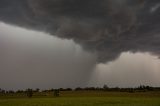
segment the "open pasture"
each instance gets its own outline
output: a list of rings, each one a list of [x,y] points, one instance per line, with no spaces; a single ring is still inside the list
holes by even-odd
[[[160,92],[138,92],[134,93],[122,92],[112,92],[94,91],[66,91],[60,93],[60,97],[53,97],[51,92],[42,96],[42,94],[33,94],[35,95],[31,98],[28,98],[19,94],[11,95],[1,95],[0,100],[0,106],[160,106]]]

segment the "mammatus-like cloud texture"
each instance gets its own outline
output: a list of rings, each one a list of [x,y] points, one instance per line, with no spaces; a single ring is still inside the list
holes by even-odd
[[[160,18],[160,0],[0,0],[0,21],[11,24],[35,30],[43,31],[57,36],[61,38],[72,39],[76,42],[82,45],[86,50],[91,51],[96,53],[98,57],[97,62],[103,62],[110,61],[115,59],[123,52],[129,51],[134,52],[140,51],[141,52],[149,52],[158,55],[160,54]]]

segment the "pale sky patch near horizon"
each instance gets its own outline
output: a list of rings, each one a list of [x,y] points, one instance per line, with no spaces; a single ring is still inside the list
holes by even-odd
[[[89,84],[90,86],[95,85],[102,86],[105,84],[111,87],[133,87],[141,85],[146,85],[153,86],[157,87],[160,86],[160,77],[159,79],[160,73],[160,61],[157,56],[154,56],[149,53],[143,53],[137,52],[139,53],[124,52],[126,53],[122,53],[120,57],[115,61],[104,64],[98,64],[96,67],[94,73],[93,71],[93,76],[91,79]]]

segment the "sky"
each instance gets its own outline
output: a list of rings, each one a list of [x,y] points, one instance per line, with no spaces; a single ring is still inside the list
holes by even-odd
[[[100,0],[102,1],[94,0],[36,0],[16,0],[12,1],[8,0],[0,0],[0,80],[0,88],[9,89],[43,88],[42,89],[65,87],[64,88],[72,87],[101,86],[105,84],[114,87],[114,86],[125,87],[134,87],[142,84],[154,86],[160,86],[160,80],[158,77],[160,74],[160,59],[159,61],[160,53],[160,20],[159,22],[160,4],[159,0]]]
[[[37,32],[13,26],[8,25],[0,22],[0,33],[1,31],[0,40],[1,44],[0,48],[2,52],[1,53],[1,57],[0,61],[1,65],[0,70],[0,87],[7,89],[12,88],[16,89],[35,88],[39,88],[44,89],[64,87],[64,88],[71,87],[83,86],[87,85],[90,75],[91,71],[96,63],[94,55],[89,53],[85,51],[77,44],[72,40],[63,40],[45,33],[41,32]]]

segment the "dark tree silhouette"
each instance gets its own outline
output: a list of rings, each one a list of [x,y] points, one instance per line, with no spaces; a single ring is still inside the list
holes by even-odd
[[[31,89],[27,89],[26,92],[28,97],[31,98],[33,95],[33,90]]]
[[[60,93],[58,89],[57,89],[55,90],[54,91],[54,95],[55,97],[59,97]]]
[[[104,90],[108,90],[110,88],[105,84],[103,87]]]

